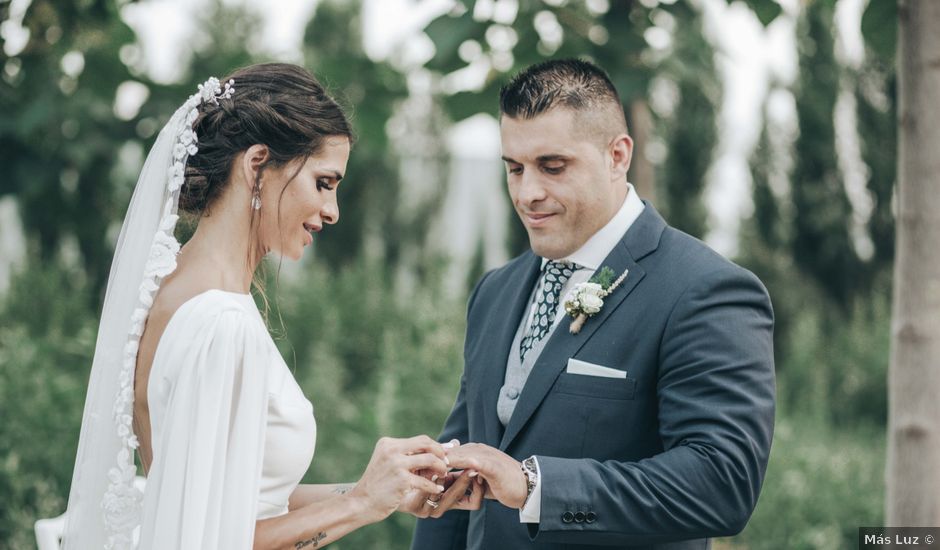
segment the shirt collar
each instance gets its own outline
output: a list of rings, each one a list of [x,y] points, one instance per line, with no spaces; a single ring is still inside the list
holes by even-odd
[[[582,267],[595,271],[600,268],[601,264],[640,215],[645,207],[635,190],[634,186],[628,182],[627,186],[628,190],[625,200],[618,211],[609,222],[586,241],[583,246],[570,255],[560,260],[578,264]],[[542,263],[543,268],[548,260],[543,258]]]

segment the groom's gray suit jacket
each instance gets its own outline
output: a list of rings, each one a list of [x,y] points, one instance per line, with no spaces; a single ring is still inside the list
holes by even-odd
[[[480,442],[496,447],[520,460],[536,454],[542,477],[540,524],[520,524],[518,511],[488,500],[478,512],[451,511],[439,519],[418,520],[412,550],[489,549],[569,549],[602,546],[698,549],[709,547],[708,537],[736,534],[744,527],[758,499],[770,451],[774,420],[775,390],[772,340],[773,314],[766,290],[754,275],[728,261],[697,240],[668,226],[649,203],[604,262],[618,274],[628,269],[629,275],[577,335],[569,332],[570,318],[563,319],[549,338],[531,372],[506,429],[497,418],[497,400],[513,340],[540,271],[540,259],[530,251],[484,276],[469,300],[464,370],[457,399],[440,439]],[[624,379],[565,373],[569,357],[627,372]]]

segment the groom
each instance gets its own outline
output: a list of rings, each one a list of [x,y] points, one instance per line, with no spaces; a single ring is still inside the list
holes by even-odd
[[[767,292],[755,276],[718,255],[699,241],[668,226],[652,206],[641,200],[626,179],[633,149],[618,94],[606,74],[591,63],[575,60],[553,60],[530,67],[513,78],[500,94],[502,148],[511,200],[528,234],[531,250],[482,278],[469,300],[464,370],[457,399],[440,438],[464,444],[449,453],[452,466],[477,470],[491,498],[476,511],[451,510],[438,519],[419,519],[412,546],[414,550],[631,547],[682,549],[708,549],[710,537],[736,534],[744,528],[757,502],[770,451],[774,417],[773,314]],[[568,292],[597,274],[605,286],[625,276],[576,333],[563,305]],[[454,499],[445,497],[432,513],[439,516]]]

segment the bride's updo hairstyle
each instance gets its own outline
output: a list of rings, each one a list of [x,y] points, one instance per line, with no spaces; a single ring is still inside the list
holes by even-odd
[[[179,198],[179,210],[190,214],[201,215],[209,212],[214,202],[222,193],[228,181],[235,156],[256,144],[267,145],[270,158],[262,167],[254,184],[257,190],[263,169],[267,167],[278,168],[296,159],[304,160],[317,153],[327,137],[344,136],[352,140],[351,127],[343,111],[311,73],[298,66],[280,63],[263,63],[249,66],[238,70],[221,80],[222,84],[234,79],[234,93],[230,99],[218,99],[218,104],[206,100],[198,107],[199,115],[194,124],[199,153],[189,157]]]

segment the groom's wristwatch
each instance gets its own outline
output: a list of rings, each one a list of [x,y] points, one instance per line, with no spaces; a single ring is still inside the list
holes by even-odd
[[[521,462],[521,468],[526,478],[527,488],[527,495],[522,507],[524,508],[528,502],[538,482],[539,474],[535,456],[532,456]]]

